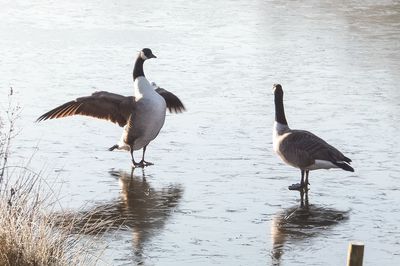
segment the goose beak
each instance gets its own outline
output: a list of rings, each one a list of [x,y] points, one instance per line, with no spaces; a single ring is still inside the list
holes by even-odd
[[[149,58],[158,58],[153,54],[151,54]]]

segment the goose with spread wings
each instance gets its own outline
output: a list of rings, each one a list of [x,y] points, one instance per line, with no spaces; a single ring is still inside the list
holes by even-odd
[[[289,128],[285,115],[283,101],[283,92],[281,84],[275,84],[273,88],[274,92],[275,112],[275,121],[273,131],[273,147],[278,156],[287,164],[300,169],[301,171],[301,179],[300,184],[294,184],[288,188],[292,190],[298,190],[307,189],[309,172],[311,170],[336,168],[340,168],[347,171],[354,172],[353,168],[350,164],[352,160],[344,155],[337,149],[329,144],[325,141],[312,133],[304,130],[294,130]]]
[[[76,115],[80,115],[89,116],[110,121],[117,124],[123,128],[123,133],[119,142],[108,149],[111,151],[115,149],[130,151],[133,167],[144,167],[153,164],[144,160],[147,145],[156,138],[164,123],[167,107],[170,112],[180,113],[184,111],[185,107],[179,98],[172,93],[162,88],[158,87],[155,83],[151,83],[146,79],[143,69],[143,65],[146,60],[156,57],[149,48],[144,48],[140,52],[136,60],[133,72],[134,88],[134,95],[129,97],[104,91],[96,92],[89,96],[77,98],[76,100],[70,101],[47,112],[38,118],[37,121],[59,118]],[[143,149],[142,158],[141,162],[136,162],[133,155],[133,151]]]

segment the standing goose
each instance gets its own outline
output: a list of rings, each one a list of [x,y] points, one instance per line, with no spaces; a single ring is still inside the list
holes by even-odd
[[[292,190],[299,190],[307,187],[308,183],[309,170],[340,168],[344,170],[354,172],[354,170],[350,165],[351,159],[345,156],[338,150],[317,136],[308,131],[300,130],[293,130],[289,128],[285,115],[283,101],[283,92],[281,84],[275,84],[273,88],[274,92],[275,110],[275,119],[273,131],[273,146],[274,150],[285,163],[297,168],[301,169],[301,180],[300,184],[296,184],[289,187]],[[306,177],[304,181],[304,174]]]
[[[104,91],[95,92],[91,96],[81,97],[55,108],[39,117],[36,121],[65,117],[75,115],[84,115],[106,120],[113,122],[124,128],[120,141],[109,149],[111,151],[115,149],[130,151],[133,167],[144,167],[153,164],[144,160],[146,148],[149,143],[156,138],[165,121],[166,107],[171,112],[179,113],[186,109],[178,97],[166,90],[159,87],[154,83],[149,83],[144,74],[143,67],[144,62],[148,59],[156,57],[149,48],[144,48],[140,52],[136,60],[133,71],[134,89],[134,96],[128,97]],[[142,160],[138,163],[134,161],[133,151],[143,149]]]

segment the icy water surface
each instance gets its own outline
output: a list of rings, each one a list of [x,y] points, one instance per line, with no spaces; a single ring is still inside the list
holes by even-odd
[[[14,161],[26,160],[36,151],[31,166],[46,173],[45,177],[61,184],[60,198],[64,208],[83,213],[95,210],[104,220],[123,219],[124,223],[105,236],[109,244],[102,260],[111,265],[345,265],[348,241],[357,240],[365,242],[365,265],[400,265],[399,167],[400,93],[400,4],[396,1],[177,1],[1,1],[0,18],[0,83],[2,103],[8,87],[13,86],[23,109],[20,125],[22,131],[14,143]],[[145,63],[146,76],[180,97],[187,107],[187,113],[168,116],[159,137],[148,146],[147,159],[156,164],[143,170],[135,170],[132,177],[128,153],[106,151],[120,138],[121,128],[110,123],[83,117],[33,123],[40,114],[62,103],[97,90],[107,90],[126,95],[132,94],[132,69],[137,50],[149,46],[158,57]],[[274,115],[272,86],[275,82],[283,85],[288,122],[291,127],[310,130],[340,149],[354,161],[355,173],[337,170],[312,172],[310,178],[309,207],[300,208],[300,195],[287,189],[288,185],[299,181],[300,172],[283,164],[272,152],[271,129]]]

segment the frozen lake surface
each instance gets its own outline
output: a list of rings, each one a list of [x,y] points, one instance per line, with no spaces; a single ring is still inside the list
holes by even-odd
[[[107,264],[122,265],[345,265],[348,241],[357,240],[365,242],[365,265],[400,265],[400,171],[400,89],[400,5],[398,1],[198,1],[74,1],[16,1],[0,0],[0,76],[1,102],[5,101],[8,88],[13,86],[23,110],[19,126],[22,132],[14,142],[14,162],[25,161],[35,153],[31,168],[45,171],[45,178],[57,181],[62,187],[60,192],[61,202],[65,209],[84,211],[99,210],[105,219],[126,218],[125,227],[105,235],[109,243],[103,259]],[[132,70],[137,51],[149,46],[159,58],[145,62],[146,77],[178,95],[187,107],[187,113],[168,116],[159,136],[147,149],[147,159],[156,164],[143,170],[136,169],[132,180],[129,153],[106,151],[120,138],[121,128],[108,122],[81,117],[34,123],[41,114],[65,102],[98,90],[106,90],[126,95],[132,94]],[[299,209],[299,195],[287,189],[288,185],[299,181],[299,171],[284,164],[273,154],[271,133],[274,116],[272,86],[275,82],[283,85],[288,122],[291,127],[310,130],[341,150],[354,161],[355,173],[336,170],[311,172],[310,209]]]

